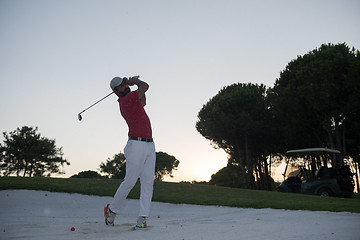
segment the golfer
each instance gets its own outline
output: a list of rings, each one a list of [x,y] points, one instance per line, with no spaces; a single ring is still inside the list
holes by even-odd
[[[121,114],[127,123],[129,129],[128,136],[128,140],[124,152],[126,160],[126,177],[117,190],[111,203],[106,206],[104,210],[106,225],[114,225],[114,221],[117,213],[121,210],[124,205],[125,200],[129,193],[136,183],[139,177],[141,186],[140,199],[140,206],[139,217],[134,229],[141,229],[147,227],[147,219],[149,215],[153,191],[154,176],[156,156],[155,149],[155,145],[152,138],[152,130],[150,120],[144,108],[146,104],[146,98],[145,93],[150,86],[136,77],[125,78],[115,77],[110,81],[110,87],[119,98],[118,99]],[[137,90],[132,92],[128,86],[137,85]]]

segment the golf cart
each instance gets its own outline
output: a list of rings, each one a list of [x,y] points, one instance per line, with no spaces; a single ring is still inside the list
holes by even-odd
[[[285,153],[291,157],[287,162],[283,176],[284,176],[284,180],[276,191],[281,192],[299,193],[315,195],[319,195],[325,197],[332,196],[351,197],[354,189],[354,184],[353,175],[350,170],[349,166],[334,167],[334,163],[329,168],[330,163],[329,159],[334,158],[335,154],[340,154],[341,151],[324,148],[307,148],[309,149],[290,150]],[[296,158],[298,163],[297,167],[290,163],[291,158]]]

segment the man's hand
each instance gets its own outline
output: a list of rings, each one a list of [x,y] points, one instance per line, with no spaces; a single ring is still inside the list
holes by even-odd
[[[126,78],[127,83],[129,86],[138,85],[141,81],[139,80],[139,76],[132,76],[134,77],[130,77],[129,79]]]
[[[144,106],[146,105],[146,101],[145,92],[148,90],[149,86],[146,82],[141,81],[139,78],[139,76],[135,76],[131,77],[129,79],[125,78],[126,79],[126,83],[130,86],[137,85],[138,87],[137,91],[138,93],[139,98]]]

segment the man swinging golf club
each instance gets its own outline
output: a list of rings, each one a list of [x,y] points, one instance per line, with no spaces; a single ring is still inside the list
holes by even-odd
[[[118,100],[121,114],[127,123],[129,129],[128,136],[128,141],[124,149],[124,153],[126,160],[126,177],[117,190],[111,203],[104,208],[105,221],[106,225],[114,225],[115,216],[123,207],[125,200],[129,193],[136,183],[139,177],[141,186],[139,218],[134,229],[141,229],[147,227],[147,219],[149,215],[153,191],[154,176],[156,156],[155,149],[155,145],[152,138],[152,130],[150,120],[144,108],[146,104],[146,98],[145,93],[148,89],[149,85],[141,80],[137,77],[124,78],[116,77],[111,80],[110,86],[114,93],[119,97]],[[136,91],[131,91],[129,87],[135,85],[138,87]]]

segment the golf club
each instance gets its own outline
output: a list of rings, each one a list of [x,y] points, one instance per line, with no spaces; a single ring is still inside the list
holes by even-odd
[[[104,97],[93,104],[84,110],[79,113],[78,116],[79,121],[83,120],[82,119],[82,118],[81,114],[98,103],[108,97],[115,92],[112,92],[110,93]]]

